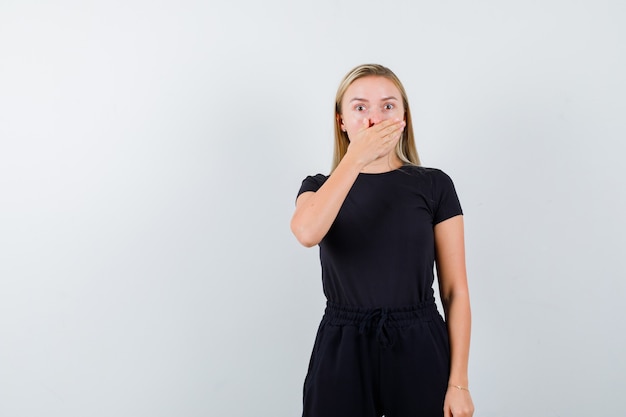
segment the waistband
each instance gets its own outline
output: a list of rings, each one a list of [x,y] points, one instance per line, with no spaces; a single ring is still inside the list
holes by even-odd
[[[354,325],[359,326],[359,334],[368,334],[372,329],[376,329],[376,336],[381,346],[385,347],[393,345],[394,339],[395,329],[406,327],[417,322],[424,321],[430,321],[440,316],[435,303],[434,299],[410,306],[391,308],[382,307],[378,308],[368,308],[348,306],[341,305],[328,301],[326,305],[323,321],[332,325]]]
[[[416,321],[429,321],[439,315],[434,299],[432,299],[414,305],[390,308],[384,307],[373,308],[346,306],[327,301],[324,316],[325,319],[336,325],[360,325],[365,318],[385,315],[389,320],[389,325],[393,327],[403,327],[412,324]]]

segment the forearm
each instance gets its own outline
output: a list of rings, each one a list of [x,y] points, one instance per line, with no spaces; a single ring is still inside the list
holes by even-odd
[[[319,190],[311,195],[302,205],[298,205],[291,221],[291,229],[299,242],[308,247],[314,246],[320,242],[329,230],[337,215],[348,193],[362,168],[362,164],[346,155]]]
[[[449,336],[451,365],[450,370],[449,383],[457,386],[468,387],[469,382],[468,377],[468,368],[471,326],[471,312],[468,292],[464,291],[451,295],[448,299],[443,301]]]

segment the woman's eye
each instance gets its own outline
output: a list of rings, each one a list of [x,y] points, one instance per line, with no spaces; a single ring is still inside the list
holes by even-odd
[[[386,110],[390,110],[394,109],[394,105],[390,103],[389,103],[384,106],[385,111]]]
[[[361,105],[357,105],[355,108],[355,110],[360,112],[365,110],[365,106]]]

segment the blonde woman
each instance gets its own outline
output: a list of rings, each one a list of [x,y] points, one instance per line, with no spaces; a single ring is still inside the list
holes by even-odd
[[[462,210],[452,180],[440,169],[421,167],[415,147],[409,105],[404,87],[394,73],[384,66],[372,64],[355,67],[342,79],[336,95],[334,160],[330,176],[319,174],[305,178],[299,191],[290,227],[300,243],[308,247],[319,245],[323,287],[327,305],[316,338],[304,386],[303,417],[309,417],[436,417],[465,417],[473,415],[474,408],[468,386],[468,362],[471,320],[465,262],[464,233]],[[437,310],[433,287],[435,266],[438,274],[440,296],[444,309],[445,321]]]

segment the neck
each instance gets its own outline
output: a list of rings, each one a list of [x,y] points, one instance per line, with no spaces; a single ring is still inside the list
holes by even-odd
[[[390,152],[389,154],[381,157],[373,161],[364,167],[361,171],[363,173],[382,173],[392,171],[397,169],[404,165],[403,163],[394,152]]]

